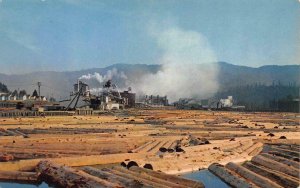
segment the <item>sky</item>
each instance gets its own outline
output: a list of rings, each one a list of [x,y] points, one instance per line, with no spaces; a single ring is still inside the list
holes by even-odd
[[[43,0],[0,0],[0,73],[12,74],[17,73],[25,73],[43,70],[63,71],[68,70],[77,70],[107,66],[118,63],[142,64],[158,64],[164,53],[163,49],[156,39],[157,32],[165,32],[174,28],[187,33],[196,33],[202,36],[218,61],[223,61],[234,64],[255,67],[266,65],[278,65],[299,64],[300,54],[300,0],[188,0],[184,1],[178,0]]]

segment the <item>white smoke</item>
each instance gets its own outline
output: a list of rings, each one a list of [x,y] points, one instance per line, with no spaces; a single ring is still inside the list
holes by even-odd
[[[93,93],[98,93],[102,91],[102,87],[101,87],[103,83],[109,80],[116,79],[121,79],[127,81],[127,77],[123,71],[119,71],[115,68],[112,69],[107,71],[106,74],[102,75],[101,74],[96,72],[93,74],[87,73],[89,74],[83,75],[80,78],[79,76],[79,80],[95,80],[99,82],[99,87],[95,87],[90,89],[90,92]]]
[[[125,79],[126,81],[127,77],[123,71],[119,71],[115,68],[111,69],[113,70],[108,70],[105,75],[101,75],[101,74],[96,72],[93,74],[88,73],[87,75],[81,75],[83,76],[79,77],[79,80],[92,80],[92,79],[96,80],[100,83],[102,83],[112,79],[112,78],[119,79],[117,78]]]
[[[98,94],[102,92],[103,90],[103,88],[91,88],[90,91],[90,93],[94,94]]]
[[[170,101],[175,101],[181,98],[187,98],[191,97],[202,98],[208,97],[218,90],[218,80],[217,82],[218,69],[216,63],[217,59],[208,42],[204,36],[201,33],[193,31],[187,31],[177,27],[174,27],[166,29],[152,31],[152,34],[156,40],[158,45],[163,50],[163,55],[160,60],[163,68],[155,74],[147,75],[140,80],[142,81],[135,86],[137,90],[144,94],[167,95]]]
[[[88,73],[87,75],[83,75],[78,79],[81,80],[89,80],[94,79],[98,81],[100,83],[104,82],[104,76],[103,76],[100,74],[96,72],[93,74]]]

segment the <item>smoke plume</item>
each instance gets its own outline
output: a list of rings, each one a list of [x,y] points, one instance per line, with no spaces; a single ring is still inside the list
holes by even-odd
[[[170,101],[175,101],[181,98],[205,98],[211,96],[218,88],[217,76],[218,74],[217,59],[208,42],[204,36],[201,33],[193,31],[187,31],[177,27],[160,30],[155,30],[151,33],[164,54],[159,61],[162,65],[162,69],[155,74],[146,75],[142,78],[140,83],[135,86],[138,91],[145,94],[163,95],[167,95]]]
[[[101,74],[96,72],[93,74],[88,73],[90,74],[82,75],[83,76],[79,77],[79,80],[86,80],[84,81],[92,80],[96,80],[98,83],[98,85],[99,86],[90,88],[90,92],[93,93],[98,93],[102,91],[102,87],[103,83],[109,80],[113,80],[111,79],[117,80],[119,79],[127,81],[127,77],[123,71],[119,71],[115,68],[112,69],[107,71],[106,74],[102,75]]]
[[[113,70],[108,70],[106,74],[105,75],[101,75],[101,74],[96,72],[93,74],[82,75],[82,76],[78,78],[81,80],[92,80],[92,79],[96,80],[100,83],[102,83],[112,79],[113,78],[117,79],[119,78],[123,79],[127,79],[127,76],[122,71],[120,72],[115,68],[111,69]]]

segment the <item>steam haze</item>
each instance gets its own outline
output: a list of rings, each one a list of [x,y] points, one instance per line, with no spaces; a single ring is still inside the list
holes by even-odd
[[[117,80],[121,79],[126,80],[125,87],[133,86],[133,90],[139,94],[137,95],[167,95],[170,101],[173,102],[181,98],[204,98],[209,97],[217,91],[218,87],[217,79],[218,75],[217,59],[206,38],[199,32],[184,30],[178,27],[174,27],[163,29],[151,28],[150,33],[155,40],[158,46],[163,52],[161,58],[157,60],[163,66],[157,73],[144,75],[137,81],[133,81],[127,80],[128,76],[124,72],[120,72],[116,69],[108,70],[106,74],[102,75],[98,73],[82,75],[79,79],[87,81],[90,80],[97,80],[99,84],[99,88],[91,88],[91,92],[95,93],[101,91],[102,83],[108,80]]]
[[[217,59],[206,38],[201,33],[193,31],[184,30],[178,27],[174,27],[161,30],[151,30],[151,35],[153,36],[163,53],[162,57],[157,61],[162,64],[162,69],[155,74],[150,74],[143,77],[139,83],[134,86],[138,93],[158,95],[167,95],[171,102],[178,100],[180,98],[186,98],[190,97],[203,98],[208,97],[212,94],[217,91],[218,87],[217,79],[218,75]]]

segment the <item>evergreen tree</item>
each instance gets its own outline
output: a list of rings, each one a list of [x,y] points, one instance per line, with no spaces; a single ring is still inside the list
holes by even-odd
[[[26,90],[22,90],[19,92],[19,96],[22,97],[27,94]]]
[[[32,95],[34,97],[39,97],[37,91],[35,89]]]
[[[9,91],[6,85],[0,82],[0,92],[9,93]]]

